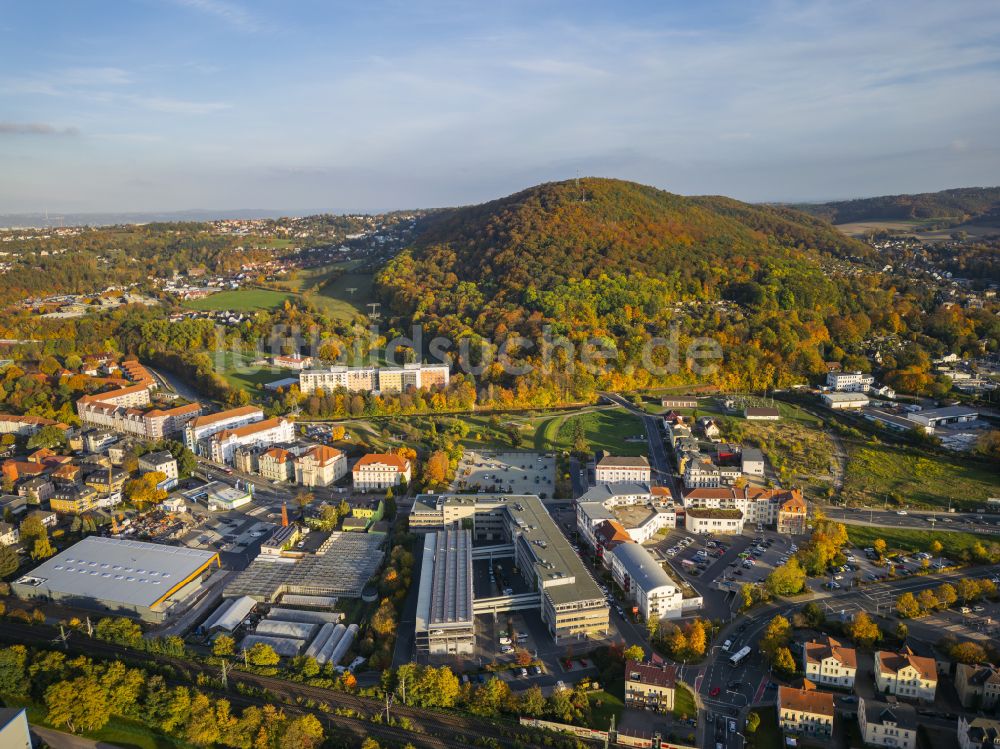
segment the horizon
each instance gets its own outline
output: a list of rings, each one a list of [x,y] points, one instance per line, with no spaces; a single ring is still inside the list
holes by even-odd
[[[751,203],[812,203],[995,183],[1000,166],[1000,101],[987,93],[1000,89],[1000,9],[969,0],[943,7],[931,2],[789,6],[778,1],[750,7],[732,1],[709,7],[636,2],[623,12],[594,3],[509,4],[487,8],[455,0],[413,7],[390,2],[359,7],[302,0],[279,9],[259,0],[132,0],[108,9],[57,1],[14,6],[0,25],[4,113],[0,118],[0,155],[7,179],[0,181],[0,215],[286,211],[290,215],[364,213],[481,203],[538,184],[591,173],[638,182],[683,195],[721,194]],[[204,208],[221,204],[280,208]]]

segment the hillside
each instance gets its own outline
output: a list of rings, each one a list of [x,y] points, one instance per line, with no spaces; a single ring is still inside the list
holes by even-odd
[[[735,366],[725,374],[732,386],[768,385],[789,380],[795,372],[818,372],[822,364],[820,345],[831,340],[826,325],[865,307],[885,308],[889,298],[873,288],[853,294],[847,281],[837,277],[836,267],[853,267],[846,258],[868,255],[869,247],[845,237],[824,222],[789,208],[752,206],[722,197],[687,198],[633,183],[605,178],[544,184],[482,205],[441,211],[426,218],[417,242],[389,263],[377,278],[377,292],[396,323],[421,322],[427,332],[459,338],[473,334],[498,344],[511,332],[534,339],[545,324],[574,341],[595,337],[614,344],[619,353],[618,376],[632,378],[643,343],[667,332],[673,320],[684,322],[682,335],[712,335],[742,359],[740,372]]]
[[[946,190],[933,193],[894,195],[818,204],[806,204],[795,206],[801,210],[836,224],[880,220],[916,220],[951,219],[956,223],[988,218],[1000,220],[1000,187],[977,187]]]

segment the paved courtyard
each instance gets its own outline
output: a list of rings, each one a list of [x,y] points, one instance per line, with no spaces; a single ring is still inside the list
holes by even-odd
[[[481,491],[498,491],[516,494],[536,494],[544,497],[552,497],[555,480],[555,458],[546,454],[531,452],[480,453],[475,451],[467,451],[457,469],[452,489],[457,490],[477,489]]]

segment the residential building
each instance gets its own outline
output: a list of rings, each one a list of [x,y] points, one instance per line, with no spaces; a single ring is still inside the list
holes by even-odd
[[[765,475],[765,462],[763,454],[759,448],[753,447],[743,447],[741,451],[741,469],[743,474],[762,477]]]
[[[346,500],[350,508],[352,517],[366,520],[372,523],[382,520],[384,513],[385,504],[383,499],[379,497],[370,498],[360,497],[352,497]]]
[[[651,470],[648,460],[644,456],[634,457],[604,456],[597,463],[595,469],[595,483],[642,483],[649,484],[651,480]]]
[[[347,458],[343,452],[335,448],[325,445],[316,445],[297,458],[294,464],[295,478],[298,483],[304,486],[314,487],[318,486],[323,487],[330,486],[347,474]]]
[[[688,532],[702,534],[737,535],[742,532],[744,521],[744,514],[739,509],[708,508],[685,508],[685,527]]]
[[[647,484],[617,483],[595,485],[575,501],[578,531],[585,542],[595,548],[595,528],[606,520],[616,520],[624,526],[632,539],[639,544],[652,539],[662,528],[672,528],[676,526],[676,514],[671,497],[655,494]]]
[[[777,707],[779,724],[783,732],[788,736],[818,739],[832,739],[835,710],[834,697],[832,693],[818,690],[808,684],[803,688],[779,686],[778,690]]]
[[[875,666],[874,671],[876,686],[880,692],[901,698],[930,702],[934,700],[937,684],[937,669],[934,659],[915,655],[905,649],[900,653],[881,651],[875,652]]]
[[[165,450],[145,454],[138,459],[138,467],[140,474],[157,471],[164,474],[165,478],[159,485],[161,489],[170,490],[177,486],[179,478],[177,461],[169,451]]]
[[[69,486],[58,489],[49,501],[50,508],[55,513],[59,513],[77,515],[96,510],[99,506],[98,497],[98,492],[90,486]]]
[[[122,470],[117,470],[110,468],[96,470],[88,473],[84,479],[84,484],[99,493],[106,494],[110,494],[121,492],[129,479],[129,474]]]
[[[26,437],[31,436],[44,426],[55,426],[65,431],[70,428],[65,424],[51,419],[41,417],[4,414],[0,414],[0,434],[13,434]]]
[[[788,498],[780,499],[777,516],[776,529],[779,534],[790,535],[804,535],[807,531],[807,505],[799,489],[792,489]]]
[[[994,709],[1000,700],[1000,669],[992,664],[976,664],[972,665],[960,663],[956,665],[955,686],[962,706],[969,709],[989,711]]]
[[[848,392],[868,392],[874,383],[874,376],[859,371],[851,372],[845,372],[839,371],[827,373],[826,382],[827,387],[835,391]]]
[[[918,725],[917,713],[912,706],[901,704],[892,700],[884,702],[863,698],[859,698],[858,721],[862,739],[866,745],[888,747],[895,749],[915,749]]]
[[[870,401],[868,397],[862,393],[850,392],[830,392],[821,394],[820,398],[824,404],[831,409],[838,410],[859,409],[868,407]]]
[[[996,749],[1000,744],[1000,720],[993,718],[981,716],[970,719],[963,715],[959,715],[957,731],[958,744],[961,749]]]
[[[280,447],[271,447],[260,454],[258,458],[258,471],[263,478],[273,482],[295,481],[295,455],[288,450]]]
[[[350,392],[368,392],[373,391],[398,392],[410,387],[418,388],[443,387],[449,383],[449,369],[447,365],[430,365],[414,363],[407,364],[400,368],[390,368],[380,369],[372,367],[352,368],[344,366],[334,366],[324,369],[304,370],[300,372],[299,381],[300,392],[307,395],[319,390],[330,392],[337,389],[345,389]]]
[[[77,401],[77,410],[83,424],[105,429],[151,441],[160,440],[183,431],[186,424],[201,413],[201,406],[197,402],[166,409],[156,408],[145,410],[135,406],[128,406],[117,404],[116,399],[104,400],[88,400],[96,396],[85,396]],[[145,393],[147,406],[149,393],[147,389],[140,388],[139,393]],[[128,400],[134,400],[139,397],[137,393],[128,396]],[[133,389],[124,388],[111,394]]]
[[[857,670],[857,658],[855,649],[845,646],[836,640],[828,636],[818,641],[805,642],[803,646],[803,668],[806,678],[819,685],[846,688],[853,688]]]
[[[209,455],[215,463],[232,464],[234,450],[241,446],[265,447],[294,441],[294,423],[286,417],[274,417],[263,421],[253,422],[237,428],[225,429],[212,435],[209,439]]]
[[[21,483],[17,488],[17,494],[28,499],[35,504],[40,504],[53,496],[55,488],[53,482],[43,476],[37,476]]]
[[[58,522],[58,517],[54,511],[40,510],[34,510],[28,514],[28,517],[32,517],[37,518],[42,525],[46,527],[55,527]]]
[[[6,522],[0,522],[0,546],[11,546],[20,542],[20,533],[17,526]]]
[[[382,491],[411,481],[411,466],[410,461],[396,454],[388,453],[386,454],[368,454],[359,459],[352,469],[353,485],[356,490],[363,491]]]
[[[748,485],[741,487],[697,488],[686,491],[683,502],[686,509],[734,509],[741,512],[745,523],[759,524],[777,528],[779,523],[790,532],[794,531],[801,522],[804,526],[805,512],[805,504],[800,490],[767,489],[759,486]],[[787,504],[787,508],[782,515],[782,507]]]
[[[188,448],[198,455],[209,455],[208,438],[224,430],[238,428],[264,419],[264,412],[257,406],[245,406],[216,413],[201,415],[191,420],[186,426],[184,432],[184,441]]]
[[[625,671],[625,702],[627,707],[663,712],[670,712],[674,709],[677,677],[675,665],[658,665],[627,660]]]
[[[681,591],[659,563],[644,546],[634,543],[624,543],[616,546],[606,554],[605,559],[610,561],[609,566],[614,580],[624,593],[626,598],[632,602],[644,621],[681,618],[683,608],[683,597]]]
[[[87,453],[100,453],[104,452],[121,439],[121,435],[105,429],[90,428],[83,435],[83,447]]]

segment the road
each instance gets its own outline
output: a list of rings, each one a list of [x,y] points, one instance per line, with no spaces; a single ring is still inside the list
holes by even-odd
[[[670,487],[676,501],[683,497],[677,477],[673,471],[673,467],[666,448],[663,437],[661,418],[650,414],[630,402],[625,398],[615,393],[603,392],[600,395],[609,401],[626,409],[642,419],[645,429],[649,445],[649,458],[653,479],[652,484]]]
[[[954,513],[918,510],[891,510],[872,508],[856,508],[850,509],[822,507],[824,514],[830,519],[850,524],[920,530],[933,530],[938,527],[942,530],[959,531],[990,534],[1000,534],[1000,515],[982,513]]]

